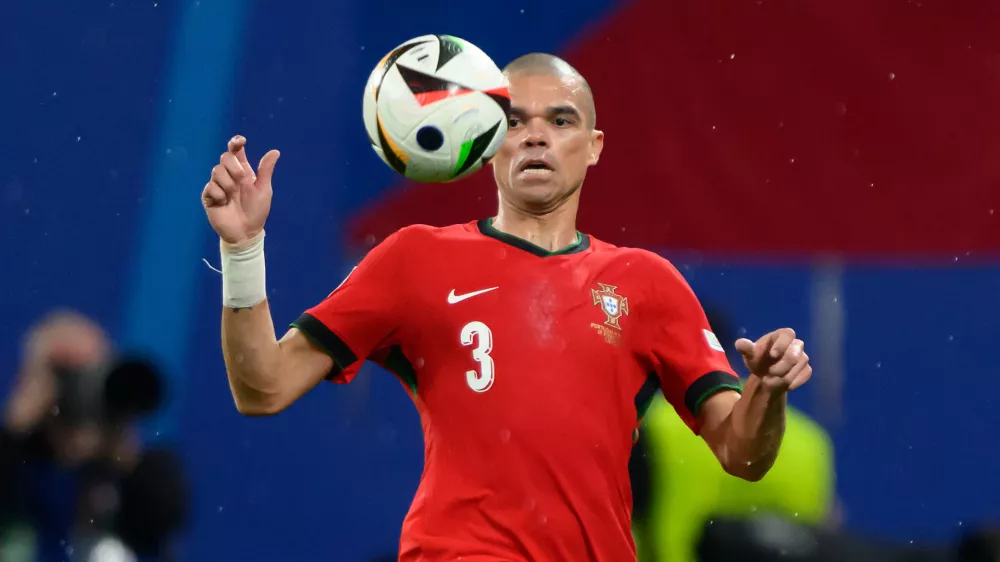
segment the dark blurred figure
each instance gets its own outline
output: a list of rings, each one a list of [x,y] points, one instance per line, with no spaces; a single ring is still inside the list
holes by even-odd
[[[956,549],[956,556],[957,562],[1000,562],[1000,526],[987,526],[968,533],[962,536]]]
[[[168,560],[170,539],[185,523],[187,487],[179,460],[169,449],[142,450],[135,422],[158,408],[163,398],[161,379],[153,365],[143,360],[116,355],[104,331],[90,319],[72,312],[58,312],[48,316],[28,332],[15,385],[5,401],[0,429],[0,559],[4,562],[81,560],[87,562],[123,562],[142,558]]]
[[[785,562],[1000,562],[1000,528],[988,527],[977,529],[960,536],[953,547],[917,546],[875,540],[832,529],[823,529],[798,524],[785,519],[762,517],[751,521],[733,518],[717,518],[707,525],[698,546],[699,560],[705,562],[740,560],[744,562],[771,562],[777,560]]]
[[[699,562],[725,562],[736,560],[743,562],[898,562],[965,562],[943,548],[910,546],[872,540],[836,530],[800,524],[785,518],[766,516],[751,519],[741,518],[716,518],[706,525],[697,546],[697,555]]]

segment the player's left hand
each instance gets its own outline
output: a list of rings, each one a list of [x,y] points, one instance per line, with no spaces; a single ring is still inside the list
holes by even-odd
[[[770,389],[782,391],[794,390],[808,381],[812,374],[809,358],[804,349],[804,342],[796,337],[795,331],[790,328],[783,328],[767,334],[755,342],[742,338],[735,342],[735,347],[742,355],[746,365],[750,372],[760,378],[762,383]]]

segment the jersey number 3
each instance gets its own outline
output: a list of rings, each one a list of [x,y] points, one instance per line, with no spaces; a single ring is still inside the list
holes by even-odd
[[[465,325],[461,332],[461,343],[465,346],[474,346],[472,350],[472,357],[479,365],[478,370],[474,369],[466,371],[467,384],[474,392],[484,392],[490,389],[494,381],[494,362],[490,355],[493,345],[493,339],[491,330],[487,325],[479,321],[474,321]]]

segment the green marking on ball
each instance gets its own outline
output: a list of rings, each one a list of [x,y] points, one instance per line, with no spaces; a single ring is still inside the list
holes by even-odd
[[[468,158],[474,143],[475,139],[464,142],[461,146],[459,157],[455,168],[454,175],[459,174],[462,170],[465,163]]]
[[[465,45],[463,44],[462,40],[456,37],[449,35],[443,35],[441,36],[447,38],[452,41],[453,41],[459,45],[463,50],[465,49]]]

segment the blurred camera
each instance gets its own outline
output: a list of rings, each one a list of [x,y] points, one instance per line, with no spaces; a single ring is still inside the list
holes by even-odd
[[[101,367],[81,370],[58,365],[52,366],[57,382],[57,396],[58,420],[68,425],[81,425],[87,423],[122,423],[153,412],[160,407],[163,400],[163,385],[161,376],[155,364],[140,357],[121,357]]]

